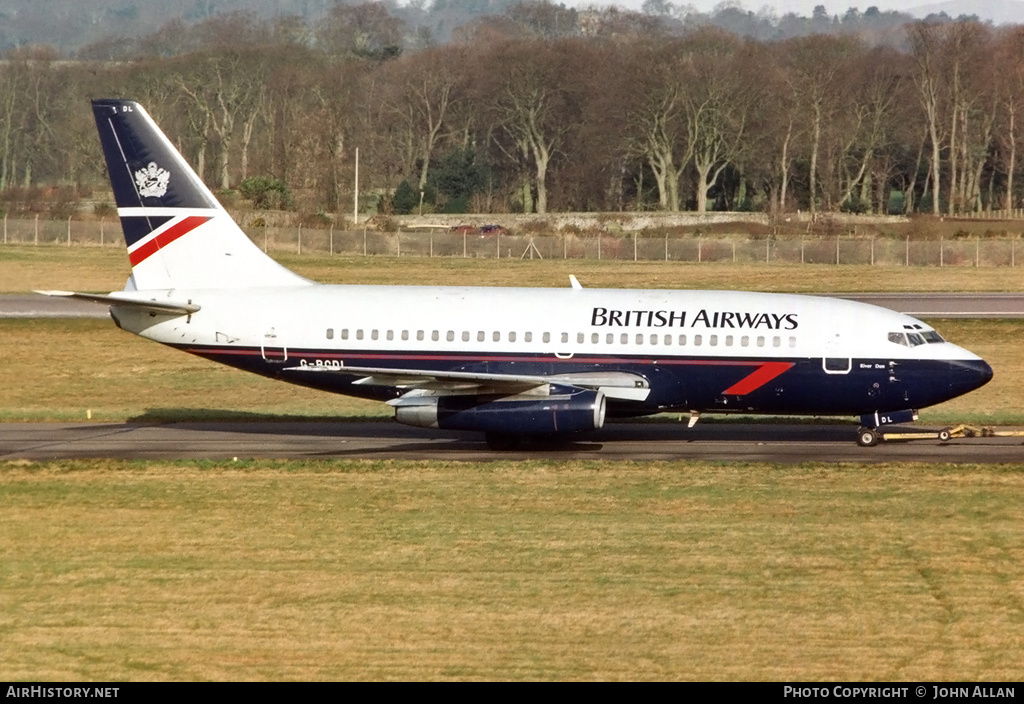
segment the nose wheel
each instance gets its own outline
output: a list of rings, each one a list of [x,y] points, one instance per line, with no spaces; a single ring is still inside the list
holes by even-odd
[[[861,427],[858,431],[857,436],[857,445],[864,447],[871,447],[877,445],[880,440],[880,435],[877,430],[865,427]]]

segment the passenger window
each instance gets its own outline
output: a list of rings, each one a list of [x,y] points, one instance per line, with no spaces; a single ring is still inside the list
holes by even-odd
[[[635,341],[637,345],[643,345],[644,339],[644,338],[643,334],[637,334],[636,337]]]
[[[516,340],[516,332],[512,331],[508,333],[508,338],[507,338],[509,342],[515,342]]]
[[[528,332],[524,333],[524,342],[528,343],[532,342],[532,332]]]
[[[356,336],[355,336],[357,340],[362,340],[363,338],[363,330],[361,329],[357,329],[356,332]]]
[[[391,342],[394,338],[394,331],[389,329],[386,333],[386,339]]]
[[[781,346],[781,338],[777,336],[774,336],[773,339],[772,343],[773,347],[778,348]]]
[[[416,339],[419,341],[423,341],[425,337],[425,333],[422,329],[417,331]]]
[[[717,346],[718,342],[718,335],[710,335],[709,340],[709,344],[712,346]]]
[[[580,332],[581,333],[577,333],[577,344],[583,344],[585,339],[584,333]]]
[[[591,343],[594,344],[598,344],[600,340],[600,336],[599,333],[594,332],[596,333],[592,333],[591,339]]]
[[[608,345],[614,344],[614,333],[607,333],[606,336],[606,344],[610,344]]]
[[[725,345],[730,347],[733,346],[734,341],[734,337],[731,335],[727,335],[725,338]]]
[[[763,336],[758,336],[756,340],[757,347],[764,347],[765,345],[765,337]]]
[[[667,334],[665,335],[664,336],[664,345],[669,346],[672,344],[672,336]]]
[[[468,331],[463,331],[462,334],[462,341],[465,342],[469,342],[470,340],[470,332]]]
[[[333,339],[334,337],[334,332],[333,328],[328,328],[326,331],[326,335],[327,339]]]
[[[495,330],[492,334],[492,341],[495,342],[500,342],[501,338],[501,336],[500,332],[496,331]]]
[[[620,344],[624,345],[628,344],[629,338],[628,333],[622,333],[620,339]]]
[[[374,328],[371,332],[371,339],[374,340],[378,340],[378,330]]]
[[[341,331],[340,338],[343,340],[347,340],[349,337],[349,330],[347,329],[342,329]]]
[[[696,346],[701,346],[702,344],[702,335],[699,335],[699,334],[694,336],[693,340],[693,344]]]
[[[404,341],[408,341],[409,337],[409,331],[407,330],[402,330],[401,335],[401,339]]]
[[[438,330],[433,330],[431,333],[431,340],[436,342],[440,340],[440,335]]]
[[[740,344],[743,347],[748,347],[749,345],[749,336],[745,335],[741,337]]]
[[[658,335],[654,334],[650,334],[650,340],[649,340],[651,345],[657,345],[658,341]]]
[[[455,339],[455,332],[451,330],[448,330],[446,336],[446,340],[449,342],[453,342]]]
[[[548,332],[544,332],[542,338],[543,343],[550,343],[550,333]]]
[[[684,334],[680,334],[678,340],[679,346],[685,347],[687,343],[687,336]]]
[[[563,332],[562,334],[561,332],[561,343],[566,344],[564,343],[568,343],[569,339],[569,335],[567,332]]]
[[[789,339],[789,347],[791,348],[795,348],[797,344],[797,340],[796,340],[795,336],[790,336]]]
[[[477,341],[480,342],[484,342],[486,338],[486,335],[484,331],[478,331],[477,336]]]

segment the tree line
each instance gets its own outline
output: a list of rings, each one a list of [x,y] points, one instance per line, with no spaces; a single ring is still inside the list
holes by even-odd
[[[287,17],[268,20],[245,14],[216,16],[175,32],[171,26],[147,39],[155,50],[129,59],[62,60],[45,52],[19,51],[0,64],[0,191],[9,203],[24,203],[55,185],[76,193],[103,184],[102,162],[87,101],[91,97],[130,97],[141,101],[212,188],[228,192],[257,180],[282,193],[270,201],[325,215],[351,210],[356,149],[359,153],[361,202],[385,212],[487,212],[736,210],[969,213],[984,209],[1020,207],[1018,150],[1024,118],[1024,26],[997,28],[971,20],[907,23],[898,45],[870,44],[854,35],[814,34],[782,40],[761,40],[705,25],[679,32],[649,13],[597,12],[569,36],[522,29],[555,24],[564,7],[541,2],[516,5],[504,16],[477,23],[446,45],[409,47],[400,21],[383,4],[335,5],[314,28]],[[527,22],[532,12],[552,20]]]

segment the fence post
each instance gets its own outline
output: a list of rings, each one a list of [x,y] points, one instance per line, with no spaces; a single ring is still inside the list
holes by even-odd
[[[5,213],[3,222],[4,240],[4,244],[6,245],[8,241],[7,228],[7,213]]]
[[[600,261],[602,258],[602,237],[599,233],[598,238],[598,260]]]
[[[733,240],[732,245],[732,260],[734,264],[736,261],[736,245],[735,240]]]
[[[267,253],[268,249],[268,229],[266,225],[264,225],[264,253]]]
[[[400,228],[396,233],[396,237],[397,257],[400,258],[401,256],[401,247],[400,232]]]
[[[766,264],[771,262],[770,261],[770,238],[766,240]]]
[[[496,234],[496,256],[499,260],[500,258],[500,232],[499,230]]]
[[[669,261],[668,242],[668,235],[666,231],[665,240],[665,262]]]
[[[905,251],[905,266],[909,266],[909,234],[906,238]]]
[[[429,236],[429,257],[432,258],[433,256],[433,237],[431,233]]]
[[[467,258],[467,233],[463,232],[463,258]]]
[[[100,221],[100,246],[103,247],[104,245],[104,216],[101,216]]]
[[[38,224],[39,216],[37,212],[34,219],[34,246],[38,246],[38,233],[39,235]]]
[[[801,264],[805,264],[805,240],[803,236],[801,236],[800,246],[801,260]]]
[[[67,246],[70,247],[71,245],[71,222],[72,218],[70,215],[67,222]]]
[[[1011,240],[1011,268],[1015,267],[1015,240]]]
[[[333,224],[333,220],[330,225],[329,244],[330,254],[333,255],[333,233],[334,229]]]
[[[698,236],[698,263],[702,263],[702,237]],[[733,245],[734,247],[734,242]]]
[[[840,239],[837,235],[836,246],[836,265],[838,266],[840,263]]]
[[[980,268],[980,237],[976,241],[976,251],[975,264],[976,268]]]
[[[944,267],[944,255],[943,238],[944,237],[940,236],[940,267]]]
[[[567,259],[567,237],[563,232],[563,260]]]
[[[873,235],[870,242],[870,258],[871,256],[870,262],[873,267],[875,263],[875,238]]]
[[[367,230],[364,226],[363,233],[363,257],[367,256]]]
[[[637,233],[638,232],[634,231],[634,261],[637,261]]]

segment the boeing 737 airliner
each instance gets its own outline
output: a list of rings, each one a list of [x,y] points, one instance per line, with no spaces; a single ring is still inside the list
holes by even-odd
[[[951,399],[984,385],[993,375],[990,366],[975,354],[948,342],[921,320],[886,309],[851,301],[807,296],[714,291],[584,289],[574,280],[564,289],[320,285],[287,270],[252,244],[139,104],[125,99],[94,100],[93,109],[133,269],[124,290],[107,295],[48,292],[110,304],[111,317],[122,329],[205,358],[276,379],[333,392],[387,401],[399,422],[417,426],[483,432],[492,448],[510,448],[524,437],[565,435],[601,428],[607,417],[639,416],[668,411],[689,413],[692,425],[702,412],[860,416],[860,444],[877,443],[879,425],[916,419],[916,410]]]

